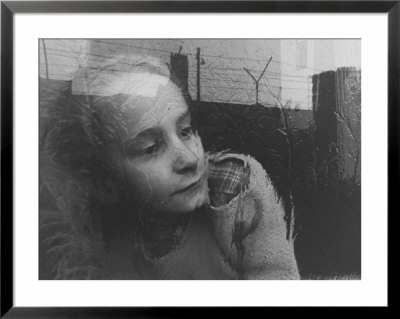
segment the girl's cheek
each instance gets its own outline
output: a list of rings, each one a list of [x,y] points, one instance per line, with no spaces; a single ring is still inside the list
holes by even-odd
[[[195,133],[195,134],[192,140],[193,140],[193,151],[200,160],[202,160],[204,156],[204,151],[201,140],[197,133]]]

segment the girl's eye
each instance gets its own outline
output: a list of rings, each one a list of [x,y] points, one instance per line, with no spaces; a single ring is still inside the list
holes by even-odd
[[[154,154],[158,152],[160,148],[159,144],[154,144],[150,146],[145,148],[142,152],[142,153],[147,154]]]
[[[193,128],[190,126],[189,126],[182,128],[179,132],[179,136],[182,138],[186,138],[191,136],[193,133]]]
[[[144,145],[135,145],[135,143],[129,144],[125,146],[125,152],[128,157],[133,157],[131,158],[147,155],[154,155],[158,153],[162,147],[162,142],[160,141],[161,142],[156,141],[158,142],[147,142],[142,144]]]

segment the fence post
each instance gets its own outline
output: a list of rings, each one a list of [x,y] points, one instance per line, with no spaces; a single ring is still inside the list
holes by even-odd
[[[196,58],[197,60],[197,101],[200,101],[200,48],[197,48]]]

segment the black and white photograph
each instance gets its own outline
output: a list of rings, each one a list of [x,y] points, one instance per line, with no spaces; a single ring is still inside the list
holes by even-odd
[[[38,42],[39,110],[39,280],[361,280],[361,38],[210,39],[40,38]]]

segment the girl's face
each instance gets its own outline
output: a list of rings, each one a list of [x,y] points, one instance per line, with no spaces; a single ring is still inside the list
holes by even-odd
[[[170,82],[163,77],[148,74],[148,80],[153,87],[154,92],[146,91],[145,96],[138,96],[135,91],[124,105],[126,112],[126,133],[123,139],[123,153],[119,156],[118,161],[128,185],[128,195],[133,194],[135,209],[156,212],[166,212],[187,213],[204,204],[208,197],[207,176],[207,163],[201,141],[197,133],[193,132],[188,107],[179,90]],[[159,81],[159,85],[153,85]]]

